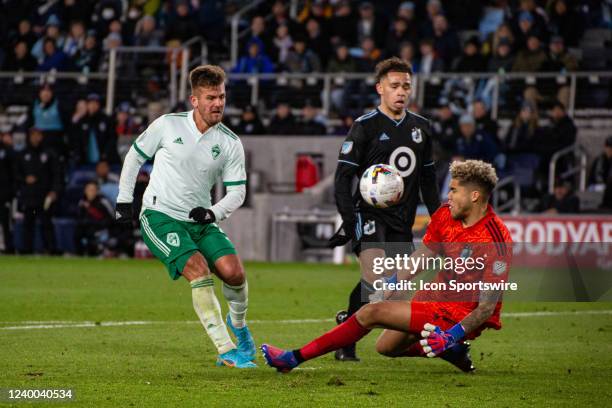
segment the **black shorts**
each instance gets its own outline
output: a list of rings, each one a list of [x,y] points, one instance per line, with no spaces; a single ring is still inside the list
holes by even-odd
[[[352,250],[358,257],[362,249],[373,248],[381,248],[386,250],[386,257],[393,256],[397,253],[410,253],[414,251],[414,247],[412,243],[413,238],[411,233],[401,232],[393,229],[385,223],[379,220],[367,215],[358,214],[355,235],[356,239],[353,241]],[[389,243],[410,243],[410,246],[400,245],[398,249],[393,249],[394,245],[389,245]]]

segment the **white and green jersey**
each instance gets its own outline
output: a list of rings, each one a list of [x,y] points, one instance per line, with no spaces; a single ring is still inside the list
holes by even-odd
[[[188,216],[189,212],[196,207],[212,208],[210,192],[216,182],[221,178],[225,186],[237,186],[246,184],[245,160],[243,147],[238,137],[222,123],[215,125],[202,134],[198,129],[193,118],[193,110],[189,112],[166,114],[154,121],[135,141],[133,147],[143,158],[150,159],[156,155],[150,180],[143,197],[143,208],[159,211],[177,220],[192,221]]]

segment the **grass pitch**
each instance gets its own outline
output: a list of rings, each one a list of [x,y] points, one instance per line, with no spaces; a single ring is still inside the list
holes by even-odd
[[[391,359],[377,355],[373,346],[378,333],[372,333],[358,345],[361,363],[336,363],[331,354],[307,363],[288,375],[279,375],[258,357],[259,369],[241,370],[214,367],[215,352],[192,310],[190,290],[185,280],[172,282],[158,261],[0,257],[0,388],[74,388],[76,401],[51,406],[124,407],[161,406],[201,407],[272,406],[440,406],[455,407],[478,406],[608,406],[612,400],[612,303],[506,303],[502,331],[487,331],[473,343],[472,355],[478,370],[473,376],[461,373],[444,361],[415,358]],[[344,306],[358,274],[356,267],[321,265],[246,263],[250,289],[249,321],[256,341],[295,349],[333,326],[331,319]]]

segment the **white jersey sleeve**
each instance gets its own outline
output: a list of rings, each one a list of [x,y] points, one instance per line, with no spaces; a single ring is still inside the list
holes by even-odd
[[[163,138],[163,116],[162,116],[149,125],[147,129],[142,133],[139,136],[136,140],[133,145],[136,151],[145,159],[150,160],[162,146]]]
[[[229,186],[246,185],[245,155],[242,144],[238,141],[233,147],[223,169],[222,179],[225,186]]]

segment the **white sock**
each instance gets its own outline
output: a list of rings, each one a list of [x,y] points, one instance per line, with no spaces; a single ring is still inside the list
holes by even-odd
[[[208,335],[217,349],[219,355],[236,348],[230,337],[221,314],[221,308],[218,300],[214,292],[214,282],[211,275],[195,279],[191,281],[193,304],[195,311],[198,316]]]
[[[243,284],[238,286],[232,286],[224,283],[222,288],[224,296],[226,299],[228,304],[230,316],[233,326],[240,329],[246,325],[246,314],[248,306],[248,284],[246,280]]]

